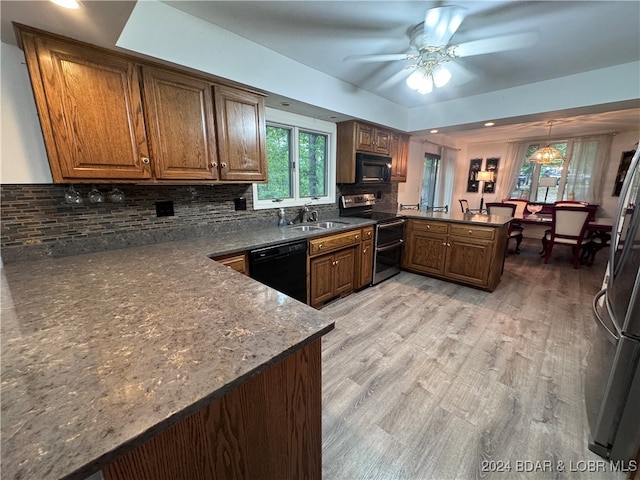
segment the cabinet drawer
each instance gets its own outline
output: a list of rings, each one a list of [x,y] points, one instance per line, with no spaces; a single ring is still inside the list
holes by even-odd
[[[440,234],[447,234],[449,230],[449,225],[446,223],[434,221],[422,220],[412,221],[412,227],[414,231],[425,232]]]
[[[374,228],[372,227],[366,227],[362,229],[362,239],[363,241],[368,240],[373,240],[374,234]]]
[[[356,244],[360,242],[362,237],[362,233],[360,229],[356,230],[352,230],[348,232],[337,234],[315,239],[309,241],[309,248],[310,256],[312,256]]]
[[[495,229],[489,227],[485,227],[462,225],[450,225],[450,235],[471,238],[490,240],[494,238],[495,233]]]

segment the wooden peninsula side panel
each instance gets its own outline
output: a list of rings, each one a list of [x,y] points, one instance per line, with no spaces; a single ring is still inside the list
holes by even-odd
[[[271,367],[150,440],[122,455],[104,469],[103,473],[105,480],[218,479],[321,479],[321,339],[318,338]]]

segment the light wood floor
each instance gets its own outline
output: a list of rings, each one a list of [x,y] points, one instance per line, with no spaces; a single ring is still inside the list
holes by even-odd
[[[584,360],[596,328],[591,314],[591,299],[601,286],[609,249],[599,252],[593,267],[572,268],[569,248],[557,248],[549,264],[543,266],[537,241],[525,239],[521,255],[508,254],[501,283],[493,294],[404,272],[382,283],[324,307],[323,311],[336,317],[336,329],[323,339],[323,479],[461,479],[494,478],[504,479],[589,478],[623,479],[623,473],[591,473],[587,462],[600,462],[601,458],[587,450],[588,428],[583,395]],[[504,474],[495,469],[511,467]]]

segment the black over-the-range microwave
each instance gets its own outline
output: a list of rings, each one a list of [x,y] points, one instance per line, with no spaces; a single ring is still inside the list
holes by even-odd
[[[391,183],[391,175],[392,159],[389,157],[367,153],[356,153],[356,179],[355,183],[361,185],[384,184]]]

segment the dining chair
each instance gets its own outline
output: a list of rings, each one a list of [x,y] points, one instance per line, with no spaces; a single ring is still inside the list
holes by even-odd
[[[459,201],[462,211],[462,213],[466,213],[468,211],[469,207],[468,201],[465,199],[459,199]]]
[[[491,202],[486,204],[487,210],[489,215],[497,215],[505,217],[514,217],[516,209],[516,205],[509,203],[503,203]],[[514,224],[513,219],[509,224],[508,233],[509,239],[513,238],[516,239],[516,246],[515,250],[516,254],[520,254],[520,245],[523,239],[523,227],[518,224]]]
[[[520,217],[524,216],[525,209],[529,202],[529,201],[525,199],[513,198],[509,198],[504,200],[503,198],[502,203],[512,204],[516,206],[515,213],[514,217]]]
[[[507,199],[503,199],[502,203],[512,204],[516,206],[514,217],[519,218],[524,217],[525,213],[525,209],[529,202],[527,199],[513,198],[509,198]],[[521,223],[516,220],[512,223],[523,231],[524,229]]]
[[[553,248],[555,244],[570,246],[573,248],[573,264],[575,269],[579,268],[579,261],[582,244],[589,219],[590,209],[584,206],[557,206],[553,209],[552,216],[552,228],[546,231],[542,239],[544,258],[544,263],[547,264],[550,258]]]

